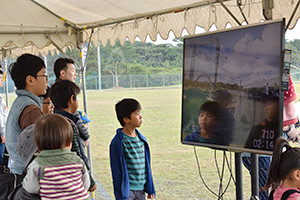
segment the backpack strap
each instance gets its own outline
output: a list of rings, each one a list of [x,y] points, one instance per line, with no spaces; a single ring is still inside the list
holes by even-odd
[[[274,188],[270,193],[269,196],[269,200],[273,200],[273,197],[275,190]]]
[[[292,194],[298,192],[296,193],[300,193],[300,191],[292,189],[290,190],[288,190],[284,192],[281,198],[281,200],[285,200]]]

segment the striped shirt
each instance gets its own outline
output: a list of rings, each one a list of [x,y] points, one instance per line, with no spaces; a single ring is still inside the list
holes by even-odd
[[[56,166],[43,167],[44,173],[43,177],[40,181],[40,193],[41,199],[63,199],[67,200],[80,199],[85,199],[89,198],[89,194],[85,189],[83,185],[82,178],[82,171],[83,165],[80,161],[79,163],[74,163]]]
[[[145,190],[144,186],[146,182],[147,175],[146,171],[145,156],[144,142],[137,136],[135,137],[131,137],[123,133],[124,136],[123,141],[123,149],[125,157],[129,179],[130,186],[130,190]]]

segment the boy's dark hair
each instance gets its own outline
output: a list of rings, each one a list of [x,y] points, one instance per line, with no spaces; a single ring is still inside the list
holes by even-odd
[[[80,88],[73,82],[68,80],[62,80],[57,82],[51,86],[50,98],[53,104],[56,109],[68,108],[68,102],[71,96],[74,95],[74,100],[76,100],[77,96],[80,92]]]
[[[66,70],[67,66],[68,63],[73,64],[76,62],[73,59],[69,58],[59,58],[55,61],[54,66],[54,71],[56,78],[59,78],[60,74],[61,69],[62,70]]]
[[[46,93],[44,95],[40,95],[39,97],[43,97],[44,99],[51,96],[50,95],[51,88],[48,86],[46,90]]]
[[[204,111],[204,112],[208,112],[215,116],[215,120],[220,120],[221,118],[222,109],[218,103],[216,102],[210,101],[206,101],[208,102],[203,103],[200,109],[200,110],[199,114],[200,113]]]
[[[141,106],[139,102],[137,100],[129,98],[126,98],[118,102],[115,106],[116,114],[117,114],[117,118],[121,125],[122,126],[124,126],[125,125],[123,119],[125,117],[129,118],[130,120],[130,116],[134,111],[139,110],[141,110]]]
[[[29,74],[30,75],[36,78],[37,73],[43,68],[46,68],[45,64],[43,60],[37,56],[31,54],[25,53],[17,58],[17,61],[13,63],[9,66],[9,71],[17,89],[24,89],[26,86],[26,78]]]
[[[35,142],[39,150],[59,149],[63,149],[65,147],[70,145],[72,141],[73,137],[73,132],[72,128],[70,124],[65,118],[60,115],[56,114],[49,114],[40,118],[35,124],[33,131]]]

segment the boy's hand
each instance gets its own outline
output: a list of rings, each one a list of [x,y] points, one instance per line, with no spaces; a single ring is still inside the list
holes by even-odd
[[[1,136],[1,143],[5,143],[5,136]]]
[[[153,194],[149,195],[146,197],[149,199],[154,199],[155,197],[155,195]]]

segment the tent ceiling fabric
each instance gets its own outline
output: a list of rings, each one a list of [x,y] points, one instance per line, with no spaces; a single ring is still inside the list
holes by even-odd
[[[162,38],[167,39],[170,31],[172,30],[176,37],[180,37],[185,27],[190,34],[194,34],[197,25],[207,30],[214,24],[220,29],[224,29],[228,22],[233,26],[239,25],[220,3],[215,3],[217,0],[125,0],[15,0],[4,0],[0,2],[0,48],[25,47],[35,45],[37,48],[52,47],[51,40],[61,48],[71,44],[75,45],[78,37],[78,33],[83,31],[83,40],[87,40],[93,29],[92,38],[96,45],[100,40],[104,46],[109,41],[113,45],[118,38],[123,45],[126,39],[133,43],[138,36],[144,43],[148,34],[152,40],[155,42],[158,32]],[[256,23],[264,19],[262,12],[262,2],[257,0],[239,0],[243,12],[246,19],[249,23]],[[273,19],[286,17],[288,21],[298,1],[290,0],[274,0]],[[230,0],[222,2],[231,11],[240,23],[244,22],[245,20],[237,4],[237,0]],[[300,15],[298,9],[289,27],[293,28]]]

